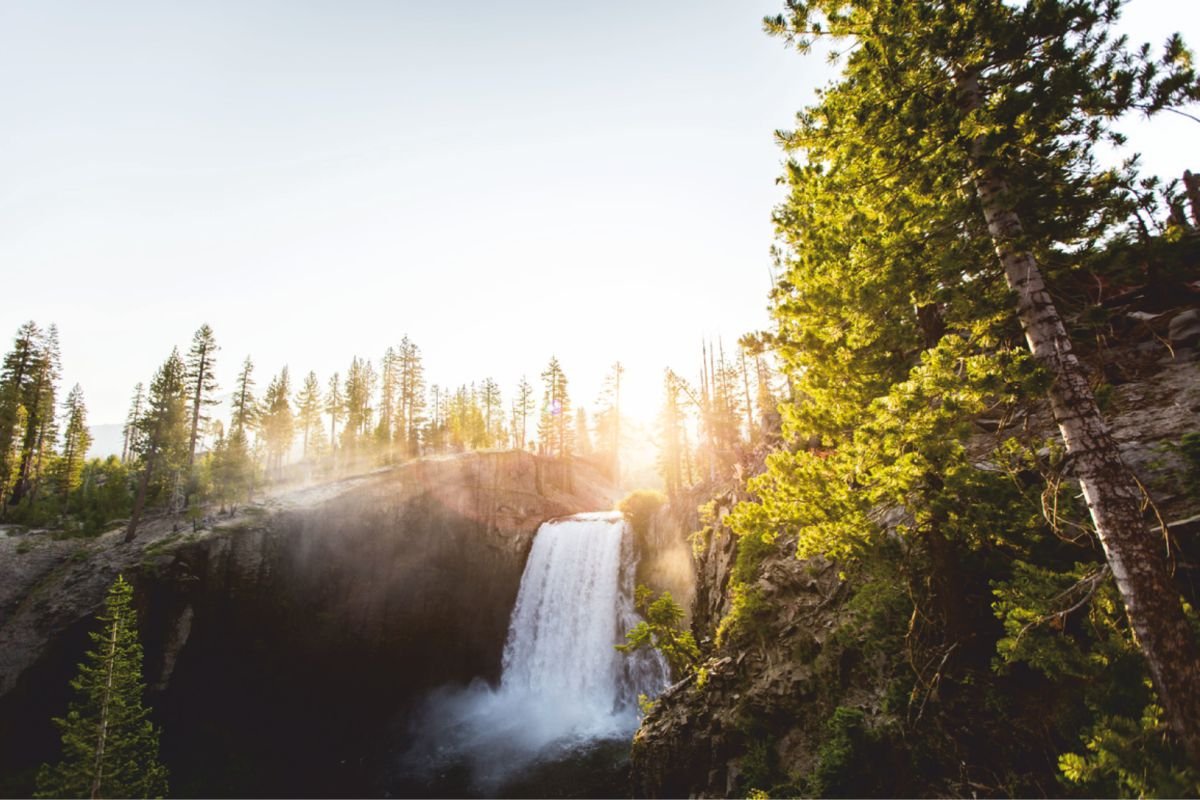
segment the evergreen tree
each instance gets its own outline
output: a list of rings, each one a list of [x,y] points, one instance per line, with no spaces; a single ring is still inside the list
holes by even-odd
[[[321,389],[315,372],[310,371],[306,377],[303,385],[296,398],[297,412],[297,419],[302,431],[303,455],[307,460],[309,456],[310,442],[310,436],[320,430],[322,405]]]
[[[398,353],[399,393],[399,411],[401,419],[398,432],[403,440],[403,452],[406,457],[414,457],[420,454],[420,444],[419,432],[425,410],[425,386],[423,361],[418,346],[406,336],[401,341]]]
[[[72,505],[82,524],[82,532],[90,536],[103,532],[111,521],[129,517],[132,502],[129,471],[124,463],[114,455],[104,460],[93,459],[84,466],[79,486],[72,499]]]
[[[376,439],[384,448],[385,460],[390,463],[394,458],[393,451],[398,412],[396,404],[399,381],[399,356],[394,348],[388,347],[384,355],[380,383],[379,419],[376,429]],[[399,427],[403,428],[403,423],[401,419]]]
[[[517,438],[518,443],[516,446],[520,449],[525,449],[527,441],[527,426],[529,417],[533,414],[536,408],[533,388],[523,375],[518,385],[514,416],[514,433],[518,433],[516,420],[519,419],[519,434]]]
[[[12,349],[6,354],[0,372],[0,513],[2,513],[18,474],[21,457],[21,440],[28,414],[25,404],[31,377],[35,373],[42,333],[32,320],[21,326],[17,331]]]
[[[81,387],[76,383],[69,393],[64,405],[64,410],[67,419],[58,474],[58,490],[64,502],[79,484],[87,452],[91,444],[91,437],[86,421],[87,414]]]
[[[159,762],[159,732],[149,719],[149,711],[143,704],[142,649],[137,637],[137,616],[132,604],[133,588],[120,575],[108,592],[104,610],[98,618],[102,630],[91,633],[92,646],[71,685],[77,694],[65,717],[53,719],[62,734],[63,759],[53,765],[44,765],[38,773],[36,797],[163,797],[167,791],[167,769]]]
[[[1102,418],[1046,279],[1093,254],[1131,212],[1130,172],[1097,168],[1096,143],[1121,141],[1108,122],[1134,108],[1149,113],[1200,97],[1200,87],[1183,44],[1173,36],[1160,63],[1151,61],[1148,48],[1132,53],[1110,34],[1121,4],[1108,0],[1011,4],[980,0],[959,3],[787,2],[787,13],[769,21],[769,28],[806,50],[817,36],[850,41],[841,78],[822,92],[819,103],[798,116],[796,131],[782,136],[785,146],[802,158],[787,166],[791,196],[777,214],[786,271],[774,295],[788,375],[803,382],[804,399],[788,409],[785,423],[794,439],[807,435],[839,450],[822,466],[803,451],[779,456],[763,488],[764,508],[783,509],[781,490],[801,477],[825,488],[823,508],[809,507],[787,526],[832,545],[846,532],[872,530],[861,501],[831,479],[839,464],[854,478],[857,492],[878,501],[899,495],[930,511],[914,525],[936,551],[962,520],[930,498],[949,496],[946,480],[967,480],[960,431],[963,416],[1023,382],[1021,357],[1007,343],[1015,317],[1037,368],[1049,378],[1042,384],[1171,729],[1195,763],[1200,764],[1200,668],[1194,638],[1168,571],[1161,536],[1149,534],[1141,514],[1141,492],[1125,466]],[[887,452],[902,452],[899,441],[914,443],[902,458],[873,456],[846,430],[868,431],[895,437]],[[849,454],[868,460],[851,468]],[[858,370],[835,369],[852,361]]]
[[[491,377],[484,379],[479,392],[479,401],[484,421],[483,447],[493,447],[502,441],[503,415],[503,405],[499,386]]]
[[[194,334],[193,341],[186,360],[186,378],[187,388],[191,401],[191,419],[188,458],[189,469],[194,463],[198,437],[201,423],[208,420],[204,412],[204,407],[215,405],[217,401],[212,397],[218,388],[215,376],[216,356],[218,349],[212,329],[209,325],[203,324]]]
[[[212,450],[212,492],[223,512],[228,505],[230,510],[236,510],[240,500],[249,501],[254,487],[254,464],[250,454],[250,448],[246,443],[246,434],[236,429],[226,437],[220,437]]]
[[[345,399],[344,403],[345,419],[346,423],[342,433],[343,447],[352,454],[356,453],[358,444],[369,430],[373,411],[371,407],[371,396],[373,392],[373,370],[367,361],[354,357],[347,373],[344,388]]]
[[[240,433],[245,437],[247,428],[252,428],[257,424],[258,408],[253,391],[255,384],[252,375],[254,366],[252,360],[247,356],[239,373],[236,393],[234,399],[232,422],[232,432]]]
[[[155,374],[150,386],[146,412],[138,422],[140,437],[138,453],[142,472],[125,540],[132,541],[149,497],[151,486],[157,482],[159,488],[170,493],[169,506],[175,508],[177,499],[182,493],[182,474],[188,458],[188,428],[186,368],[176,348]]]
[[[431,416],[426,425],[422,440],[427,452],[445,452],[448,445],[448,432],[447,428],[448,408],[448,400],[447,393],[438,384],[434,384],[429,388],[432,399],[430,406]]]
[[[143,382],[138,382],[135,386],[134,396],[131,400],[130,409],[123,427],[123,448],[121,458],[122,463],[129,461],[133,454],[139,448],[138,433],[139,429],[138,422],[143,412],[145,401],[145,390]]]
[[[214,448],[212,470],[213,493],[223,512],[227,506],[235,511],[239,501],[244,500],[248,501],[253,488],[254,466],[243,430],[234,429],[230,435],[220,437]]]
[[[267,455],[267,472],[273,471],[277,477],[282,475],[282,469],[294,439],[294,420],[289,399],[291,393],[289,372],[286,365],[277,377],[270,382],[263,398],[263,412],[260,418],[260,428]]]
[[[663,478],[665,487],[670,498],[675,498],[681,489],[690,484],[690,476],[685,475],[685,466],[688,456],[686,449],[686,418],[683,407],[683,382],[672,370],[666,369],[664,377],[664,398],[663,407],[659,417],[660,440],[659,455],[659,471]]]
[[[327,392],[324,399],[324,409],[330,418],[330,453],[332,462],[336,462],[337,441],[337,425],[344,418],[345,410],[345,398],[342,392],[339,373],[335,372],[330,379]]]
[[[30,505],[36,499],[37,489],[51,455],[57,435],[56,420],[56,393],[61,371],[57,326],[51,324],[44,334],[35,340],[30,372],[24,386],[19,388],[19,402],[24,411],[24,426],[17,469],[10,497],[10,505],[18,505],[27,497]]]
[[[570,400],[567,388],[567,379],[556,357],[552,357],[547,367],[541,375],[544,387],[543,403],[539,427],[539,436],[543,450],[547,454],[562,458],[568,456],[572,450],[572,434]]]

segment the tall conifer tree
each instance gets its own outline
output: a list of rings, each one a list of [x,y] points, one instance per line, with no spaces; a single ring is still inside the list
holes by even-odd
[[[216,354],[219,349],[210,325],[204,324],[195,332],[186,362],[186,373],[187,387],[191,405],[191,418],[188,457],[189,469],[194,463],[201,423],[207,419],[203,411],[206,406],[215,405],[216,401],[213,397],[218,388],[215,376]]]
[[[188,440],[188,422],[186,369],[183,361],[176,348],[155,374],[150,386],[146,412],[138,422],[140,440],[138,453],[142,472],[130,520],[126,532],[125,541],[133,541],[152,486],[156,481],[171,494],[169,505],[175,506],[175,497],[182,488],[182,471],[186,467]]]
[[[539,428],[539,438],[544,452],[561,458],[570,455],[572,448],[572,417],[566,377],[556,357],[552,357],[547,367],[541,375],[544,387],[543,404]]]
[[[121,458],[122,463],[127,462],[138,448],[138,422],[144,410],[145,398],[145,390],[143,382],[138,382],[134,388],[134,395],[131,401],[129,410],[123,428],[123,448]]]
[[[142,648],[137,637],[137,618],[132,602],[132,586],[119,576],[108,592],[104,610],[98,617],[102,629],[91,633],[92,646],[71,685],[76,694],[65,717],[53,719],[62,734],[62,759],[54,765],[44,765],[38,773],[36,797],[164,797],[167,791],[168,770],[159,762],[159,732],[149,719],[149,710],[143,705]]]
[[[12,348],[5,356],[0,372],[0,514],[4,509],[18,475],[22,452],[21,443],[28,414],[26,409],[27,387],[36,369],[41,331],[32,320],[21,326],[17,331]]]
[[[254,366],[251,359],[248,355],[244,361],[237,380],[237,388],[234,401],[231,433],[241,433],[244,437],[248,428],[252,428],[257,423],[258,408],[254,393],[255,382],[252,376]]]
[[[536,402],[533,387],[523,375],[518,384],[514,415],[514,420],[519,419],[519,432],[517,448],[524,450],[526,446],[527,440],[528,420],[536,409]]]
[[[786,13],[768,21],[768,28],[806,50],[818,36],[848,43],[841,78],[823,91],[818,104],[799,114],[796,131],[783,135],[784,144],[800,158],[787,167],[793,196],[776,214],[789,262],[775,298],[791,375],[802,376],[812,408],[793,417],[793,432],[831,437],[911,369],[933,382],[938,365],[988,357],[968,351],[1004,335],[999,319],[1016,317],[1034,361],[1048,376],[1048,400],[1171,729],[1196,764],[1200,764],[1200,671],[1195,640],[1167,568],[1162,536],[1150,533],[1141,513],[1142,495],[1113,442],[1046,282],[1045,267],[1075,262],[1100,245],[1129,210],[1130,173],[1096,167],[1096,143],[1121,141],[1108,122],[1128,110],[1149,113],[1200,97],[1200,85],[1182,42],[1173,36],[1157,64],[1146,49],[1131,53],[1111,32],[1121,8],[1116,0],[1034,0],[1018,4],[981,0],[957,3],[818,0],[786,3]],[[822,356],[845,360],[857,351],[861,377],[823,385]],[[833,329],[816,321],[838,313],[827,306],[853,294],[860,315]],[[925,353],[918,368],[902,354]]]
[[[301,389],[296,398],[297,412],[297,417],[302,433],[303,454],[306,459],[309,455],[310,439],[319,428],[321,423],[322,400],[320,385],[315,372],[310,371],[307,375]]]
[[[66,417],[60,465],[58,469],[58,491],[64,501],[78,485],[86,456],[92,440],[87,424],[87,413],[81,387],[76,383],[69,393],[63,408]]]

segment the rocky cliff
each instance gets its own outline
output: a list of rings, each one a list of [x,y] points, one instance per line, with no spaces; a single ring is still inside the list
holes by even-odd
[[[633,750],[634,785],[637,796],[743,796],[751,790],[768,790],[772,797],[811,793],[839,796],[904,796],[930,794],[1058,794],[1056,755],[1072,744],[1068,733],[1052,729],[1052,714],[1069,714],[1051,682],[1024,669],[998,674],[992,668],[998,624],[990,612],[991,588],[985,580],[970,599],[979,636],[931,663],[905,663],[920,624],[903,585],[873,585],[870,564],[851,574],[824,559],[796,560],[795,537],[782,530],[774,546],[751,562],[752,574],[742,577],[755,599],[744,630],[715,644],[721,622],[736,601],[729,588],[738,567],[739,540],[722,521],[744,494],[736,487],[716,493],[706,519],[696,519],[696,592],[692,610],[693,630],[707,651],[698,671],[662,695],[636,735]],[[1146,485],[1171,532],[1181,590],[1195,603],[1200,578],[1200,502],[1183,479],[1189,472],[1176,446],[1186,434],[1196,434],[1200,399],[1200,360],[1172,330],[1173,352],[1151,342],[1114,357],[1106,401],[1114,435],[1125,459]],[[936,740],[958,767],[944,770],[911,736]],[[992,728],[984,715],[970,716],[986,702],[1003,702],[1006,729]],[[1052,431],[1046,408],[1029,408],[1027,425]],[[898,538],[882,556],[896,563],[909,557]],[[943,676],[949,662],[958,670],[958,685]],[[1003,772],[1018,762],[1028,770]]]
[[[117,530],[88,543],[36,534],[0,539],[0,768],[6,793],[28,793],[32,768],[55,752],[56,738],[48,717],[65,712],[68,680],[82,655],[93,616],[114,576],[123,572],[135,585],[152,703],[164,731],[162,744],[175,795],[281,795],[360,794],[371,789],[370,752],[402,720],[404,707],[433,685],[498,677],[507,622],[533,536],[540,522],[555,516],[612,507],[611,492],[596,473],[523,453],[505,452],[422,460],[333,484],[284,493],[197,532],[178,532],[169,520],[154,521],[129,545]]]

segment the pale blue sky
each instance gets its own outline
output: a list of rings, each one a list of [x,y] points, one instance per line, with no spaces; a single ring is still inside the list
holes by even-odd
[[[245,354],[255,357],[261,386],[286,362],[295,375],[314,368],[323,381],[356,354],[376,359],[406,332],[422,347],[434,382],[457,383],[492,375],[509,391],[522,372],[534,380],[553,352],[563,363],[579,401],[591,406],[607,363],[624,360],[631,399],[646,410],[656,401],[663,366],[692,374],[701,336],[726,338],[766,325],[771,212],[781,160],[771,137],[828,77],[819,57],[802,58],[761,33],[760,18],[777,10],[774,0],[575,3],[253,2],[46,2],[0,2],[0,264],[8,296],[0,298],[0,337],[4,348],[21,321],[57,322],[61,328],[65,384],[82,383],[95,424],[121,420],[133,383],[148,378],[175,343],[184,348],[196,326],[208,321],[223,347],[218,379],[226,389]],[[1133,133],[1151,168],[1174,175],[1196,157],[1197,123],[1165,118]],[[1175,28],[1200,45],[1198,13],[1163,0],[1133,0],[1128,13],[1131,33],[1157,42]]]

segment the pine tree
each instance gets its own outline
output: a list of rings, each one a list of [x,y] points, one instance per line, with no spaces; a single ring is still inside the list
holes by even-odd
[[[254,473],[254,466],[243,431],[234,429],[230,435],[220,437],[214,449],[212,473],[214,494],[222,510],[228,506],[235,511],[238,502],[244,499],[248,501],[253,487]]]
[[[253,391],[255,384],[252,375],[254,366],[252,360],[247,356],[239,373],[236,393],[234,399],[231,431],[246,435],[246,430],[255,426],[257,422],[258,408]]]
[[[614,482],[619,483],[620,478],[621,420],[621,383],[625,368],[618,360],[613,364],[605,378],[599,401],[600,409],[595,415],[596,445],[597,450],[605,450],[609,453],[611,461],[610,469]]]
[[[402,340],[398,350],[399,393],[399,412],[401,419],[398,432],[403,440],[403,451],[405,456],[410,458],[419,455],[421,446],[419,433],[425,410],[425,386],[423,361],[418,346],[406,336]]]
[[[687,458],[686,447],[686,422],[681,395],[683,391],[682,381],[672,370],[666,369],[664,376],[664,402],[659,417],[659,425],[661,445],[659,449],[659,471],[663,478],[665,487],[670,498],[675,498],[683,487],[690,483],[690,476],[685,478],[684,464]]]
[[[528,419],[536,409],[533,387],[529,383],[523,375],[518,385],[514,414],[514,434],[517,434],[517,424],[515,420],[519,419],[519,434],[517,437],[517,448],[525,450],[527,441],[527,429]]]
[[[562,458],[568,456],[572,450],[572,434],[570,400],[567,388],[567,379],[556,357],[552,357],[547,367],[541,375],[544,387],[543,403],[539,428],[539,436],[543,450],[548,454]]]
[[[1194,637],[1167,569],[1161,536],[1150,534],[1141,516],[1141,492],[1124,464],[1103,420],[1047,283],[1045,269],[1074,264],[1096,250],[1130,212],[1128,171],[1096,167],[1096,143],[1121,141],[1108,122],[1131,109],[1149,113],[1200,97],[1200,85],[1182,42],[1173,36],[1158,64],[1110,35],[1121,5],[1111,0],[1007,4],[982,0],[954,3],[787,2],[787,13],[769,21],[769,28],[806,50],[817,36],[851,41],[841,79],[822,92],[819,104],[799,115],[797,131],[783,135],[784,145],[804,159],[787,167],[792,196],[776,215],[790,262],[775,297],[791,375],[816,365],[803,379],[812,410],[797,416],[813,434],[831,438],[912,369],[926,387],[934,385],[954,352],[962,364],[995,357],[980,350],[1004,332],[996,320],[1016,316],[1035,364],[1049,376],[1047,396],[1170,727],[1195,763],[1200,764],[1200,669]],[[821,358],[859,359],[859,377],[822,383]],[[817,321],[838,314],[831,304],[851,294],[861,315],[834,329]],[[931,492],[936,471],[918,472],[907,468]],[[828,497],[825,514],[851,498]],[[930,534],[950,519],[930,518]],[[943,393],[968,390],[941,384]],[[940,407],[929,419],[951,413]]]
[[[324,401],[324,409],[330,418],[330,452],[331,462],[336,463],[337,441],[337,425],[344,418],[345,408],[345,398],[342,392],[339,373],[335,372],[330,379]]]
[[[186,368],[176,348],[155,374],[150,386],[146,412],[138,422],[140,437],[138,453],[141,463],[142,473],[129,524],[125,536],[125,541],[132,541],[149,496],[152,483],[156,482],[172,494],[168,505],[175,508],[177,496],[182,492],[182,474],[187,462],[188,428]]]
[[[44,334],[36,339],[28,378],[19,390],[20,405],[24,410],[24,423],[17,468],[9,502],[15,506],[27,497],[30,503],[35,499],[39,482],[52,452],[57,435],[56,420],[56,392],[61,369],[57,328],[52,323]]]
[[[345,426],[342,433],[343,448],[353,455],[357,450],[358,444],[369,430],[373,411],[371,407],[371,397],[373,393],[374,374],[373,369],[368,361],[354,357],[346,376],[344,391]]]
[[[167,769],[159,762],[159,732],[149,719],[149,711],[143,704],[142,649],[137,637],[137,616],[132,604],[133,588],[120,575],[108,592],[104,610],[98,617],[102,630],[91,633],[92,646],[71,685],[77,694],[65,717],[53,719],[62,734],[63,759],[53,765],[43,765],[38,774],[36,797],[163,797],[167,791]]]
[[[145,390],[143,382],[138,382],[135,386],[134,396],[131,400],[130,409],[123,427],[123,448],[121,458],[122,463],[127,463],[139,447],[138,434],[138,422],[143,412],[145,401]]]
[[[0,372],[0,514],[4,510],[18,474],[21,457],[21,440],[28,414],[25,406],[31,375],[35,372],[42,332],[32,320],[21,326],[17,331],[12,349],[6,354]]]
[[[445,452],[448,445],[447,419],[448,415],[447,402],[447,393],[437,384],[432,384],[429,391],[432,396],[432,402],[430,406],[431,416],[428,420],[422,438],[422,442],[427,452]]]
[[[186,360],[186,381],[188,393],[191,399],[191,419],[188,458],[189,468],[194,464],[200,425],[208,419],[203,412],[205,407],[215,405],[217,401],[212,397],[218,388],[215,376],[216,354],[219,349],[210,325],[204,324],[194,334],[193,341]]]
[[[306,377],[303,385],[296,398],[297,412],[297,420],[302,430],[303,455],[306,460],[309,456],[310,442],[310,436],[320,429],[322,405],[321,389],[315,372],[310,371]]]
[[[380,387],[379,418],[376,430],[376,439],[383,446],[385,460],[389,463],[394,460],[394,448],[397,424],[397,393],[399,386],[399,356],[395,348],[389,347],[385,352],[381,366]],[[404,427],[401,419],[399,427]]]
[[[91,437],[87,424],[87,414],[81,387],[76,383],[69,393],[63,408],[67,419],[64,435],[60,465],[58,471],[58,491],[64,502],[79,484],[87,452],[91,444]]]
[[[259,421],[261,431],[267,454],[267,470],[281,476],[284,463],[294,441],[294,420],[290,404],[290,380],[288,368],[285,366],[277,377],[270,382],[263,398],[263,411]]]
[[[503,424],[503,408],[500,387],[491,377],[484,379],[479,391],[479,401],[484,420],[484,428],[483,447],[495,447],[502,439],[501,435]]]

